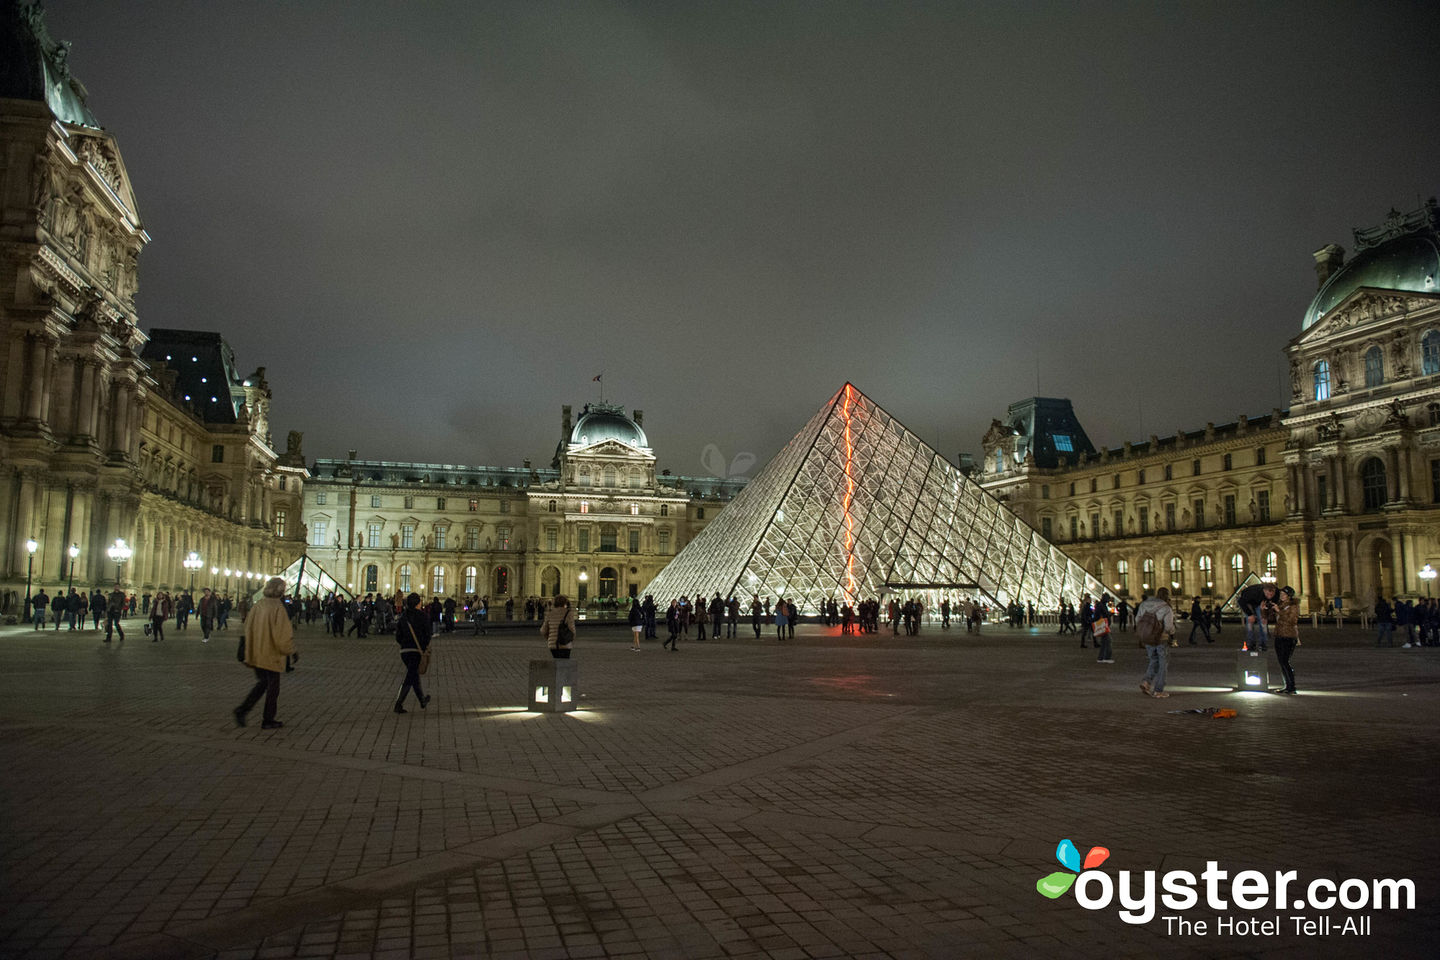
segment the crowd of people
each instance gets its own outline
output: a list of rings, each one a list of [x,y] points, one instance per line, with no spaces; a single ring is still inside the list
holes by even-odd
[[[163,640],[166,626],[173,618],[175,630],[188,630],[192,616],[200,620],[203,641],[208,642],[214,629],[228,629],[229,617],[235,606],[228,594],[218,595],[210,587],[203,588],[198,598],[186,589],[173,596],[168,592],[128,594],[116,587],[107,593],[97,586],[87,593],[70,587],[67,593],[57,589],[55,596],[51,598],[41,586],[30,599],[33,630],[45,629],[48,613],[56,631],[64,623],[69,630],[86,630],[87,616],[91,622],[88,629],[99,630],[103,619],[106,632],[105,642],[110,642],[116,632],[124,639],[121,622],[138,614],[146,620],[146,630],[154,643]],[[248,598],[241,597],[240,614],[242,618],[248,605]]]

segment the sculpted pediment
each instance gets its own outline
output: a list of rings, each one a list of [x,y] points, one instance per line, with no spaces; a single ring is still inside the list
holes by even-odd
[[[1363,287],[1358,289],[1325,315],[1323,319],[1304,332],[1293,342],[1300,344],[1313,340],[1326,338],[1351,328],[1405,316],[1440,302],[1440,295],[1390,291]]]
[[[649,460],[654,458],[648,457],[635,448],[615,440],[604,440],[591,445],[579,448],[571,452],[570,456],[616,456],[639,460]]]
[[[128,213],[132,222],[138,226],[140,220],[132,186],[122,158],[113,141],[107,136],[90,131],[71,128],[68,144],[79,159],[84,164],[105,184]]]

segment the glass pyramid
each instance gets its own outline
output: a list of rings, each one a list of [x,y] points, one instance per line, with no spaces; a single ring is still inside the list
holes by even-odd
[[[1033,602],[1038,609],[1054,609],[1062,595],[1075,602],[1084,592],[1098,597],[1105,589],[1098,581],[848,382],[672,562],[645,589],[663,604],[682,595],[788,597],[804,612],[814,612],[822,599],[844,602],[918,595],[935,604],[943,597],[994,603]]]
[[[274,575],[285,579],[287,596],[303,598],[318,597],[322,599],[332,593],[338,594],[346,599],[353,599],[355,594],[332,577],[317,561],[306,554],[302,554],[283,571]],[[266,578],[252,592],[252,599],[259,599]]]

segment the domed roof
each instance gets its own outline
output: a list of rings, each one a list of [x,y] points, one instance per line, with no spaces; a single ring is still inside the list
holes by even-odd
[[[1423,293],[1440,293],[1440,251],[1433,233],[1427,231],[1393,239],[1362,251],[1351,261],[1340,268],[1320,289],[1304,316],[1302,330],[1309,328],[1360,287]]]
[[[588,446],[607,440],[614,440],[636,447],[648,447],[648,439],[640,426],[623,412],[623,408],[607,404],[589,404],[577,420],[571,432],[570,443]]]

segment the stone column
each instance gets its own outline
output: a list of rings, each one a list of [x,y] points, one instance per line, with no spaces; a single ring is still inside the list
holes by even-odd
[[[57,358],[58,349],[56,344],[47,340],[43,343],[41,371],[43,375],[41,394],[40,419],[48,424],[51,417],[52,404],[56,378]]]
[[[81,358],[78,363],[77,371],[79,378],[79,401],[75,419],[76,433],[92,440],[96,439],[96,388],[98,368],[93,361]]]
[[[1348,512],[1348,482],[1346,457],[1342,454],[1338,454],[1333,458],[1334,468],[1332,477],[1336,509],[1342,512]]]
[[[46,347],[43,335],[35,334],[29,338],[28,347],[29,361],[26,376],[26,393],[24,409],[24,417],[29,420],[38,421],[42,418],[43,397],[46,380]]]
[[[1392,446],[1385,451],[1385,460],[1387,467],[1386,503],[1391,505],[1399,500],[1399,460],[1397,450]]]
[[[1411,499],[1410,478],[1411,452],[1409,443],[1403,438],[1401,444],[1396,450],[1397,465],[1396,471],[1398,486],[1398,498],[1401,503],[1409,503]]]
[[[12,567],[18,571],[27,569],[29,562],[29,555],[24,543],[27,539],[33,537],[39,540],[36,524],[35,503],[38,490],[36,472],[31,469],[21,469],[19,473],[19,488],[16,506],[16,526],[13,532],[12,548],[15,561]]]

